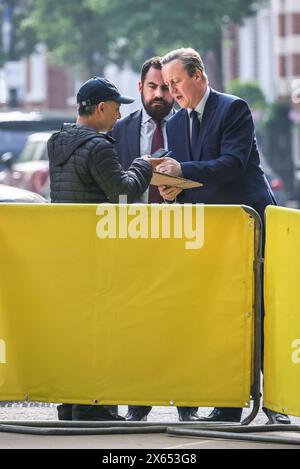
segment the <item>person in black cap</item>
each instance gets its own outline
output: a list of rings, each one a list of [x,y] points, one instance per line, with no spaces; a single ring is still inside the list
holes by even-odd
[[[114,125],[120,117],[120,104],[129,104],[135,100],[121,95],[114,84],[104,78],[94,77],[83,84],[77,95],[78,111],[78,116],[76,124],[64,124],[60,132],[53,134],[48,142],[48,151],[50,166],[51,201],[55,203],[119,203],[119,196],[127,196],[128,203],[132,203],[148,188],[152,175],[152,167],[151,160],[146,156],[135,159],[126,173],[122,170],[117,154],[114,148],[114,139],[106,134]],[[58,416],[60,420],[117,420],[124,419],[116,414],[113,406],[94,406],[74,404],[63,404],[58,407]]]
[[[60,132],[54,133],[48,141],[48,152],[50,164],[50,177],[51,201],[57,203],[118,203],[120,194],[126,196],[128,203],[132,203],[145,191],[149,184],[152,176],[152,166],[150,158],[144,157],[135,159],[127,172],[122,170],[117,154],[114,148],[114,139],[105,133],[111,130],[120,116],[120,104],[129,104],[135,100],[121,95],[113,83],[101,77],[94,77],[82,85],[77,95],[78,111],[78,118],[76,124],[64,124]]]

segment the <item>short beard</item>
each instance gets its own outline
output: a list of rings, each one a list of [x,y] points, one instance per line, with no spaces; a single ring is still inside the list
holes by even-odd
[[[141,97],[143,105],[146,111],[150,117],[159,122],[167,116],[171,111],[173,107],[174,103],[175,102],[168,103],[167,101],[163,100],[159,100],[151,101],[147,103],[145,102],[143,94],[142,93]],[[151,106],[154,101],[160,102],[164,105],[161,107],[153,107]]]

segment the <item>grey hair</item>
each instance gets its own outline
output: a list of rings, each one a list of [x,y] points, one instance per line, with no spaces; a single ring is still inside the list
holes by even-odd
[[[200,70],[202,72],[204,79],[208,80],[205,70],[205,67],[202,59],[199,53],[194,50],[195,49],[189,48],[182,48],[180,49],[174,50],[165,55],[161,60],[162,65],[165,65],[175,60],[179,60],[184,68],[191,77],[195,74],[196,70]]]

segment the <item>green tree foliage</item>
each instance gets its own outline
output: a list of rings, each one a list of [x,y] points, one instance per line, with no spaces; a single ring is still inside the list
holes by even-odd
[[[258,83],[254,81],[247,82],[243,82],[237,79],[232,81],[227,88],[227,93],[238,96],[242,98],[247,101],[251,108],[256,109],[263,109],[266,105],[266,101],[263,93]]]
[[[25,32],[21,28],[21,24],[26,17],[30,8],[30,0],[0,0],[0,58],[1,64],[8,60],[17,60],[32,50],[37,40],[37,36],[35,30],[28,28]],[[3,26],[3,15],[4,11],[7,7],[11,8],[13,12],[12,19],[12,28],[10,49],[7,51],[3,50],[2,38],[3,32],[2,28]]]
[[[115,44],[115,52],[120,60],[128,57],[133,65],[141,62],[150,55],[155,54],[161,55],[172,49],[180,47],[193,47],[202,53],[208,50],[215,50],[219,48],[221,41],[222,26],[230,21],[240,23],[244,17],[253,14],[253,0],[150,0],[112,0],[108,2],[101,0],[89,0],[88,2],[96,11],[101,7],[110,12],[111,16],[110,22],[119,40]]]
[[[80,64],[88,75],[99,72],[108,61],[110,44],[112,36],[106,25],[105,16],[101,11],[97,12],[92,9],[85,0],[63,0],[59,3],[52,0],[30,0],[30,6],[27,18],[22,22],[21,27],[22,31],[35,30],[39,40],[47,44],[49,50],[53,52],[54,58],[59,62],[65,62],[75,65]]]
[[[45,42],[58,60],[74,64],[81,64],[86,70],[87,74],[98,73],[109,61],[122,65],[126,62],[136,68],[140,67],[141,62],[151,55],[162,54],[173,48],[191,45],[202,53],[209,50],[220,51],[222,26],[230,21],[239,22],[253,12],[253,5],[265,0],[116,0],[63,0],[59,2],[52,0],[11,0],[18,4],[25,3],[27,7],[27,13],[19,23],[19,28],[23,41],[32,46],[33,33],[36,33],[38,40]]]

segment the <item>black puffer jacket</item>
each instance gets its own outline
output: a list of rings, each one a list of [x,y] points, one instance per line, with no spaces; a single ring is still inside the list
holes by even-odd
[[[128,203],[134,202],[147,188],[152,176],[152,168],[150,163],[140,158],[136,159],[126,173],[122,169],[113,145],[114,140],[105,134],[99,133],[89,127],[76,124],[65,124],[61,131],[52,135],[48,142],[48,151],[50,166],[51,202],[59,203],[119,203],[119,195],[126,195]]]

